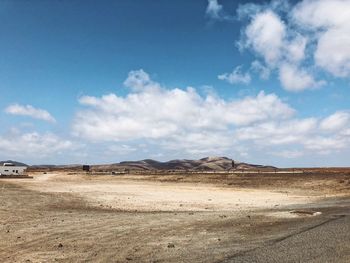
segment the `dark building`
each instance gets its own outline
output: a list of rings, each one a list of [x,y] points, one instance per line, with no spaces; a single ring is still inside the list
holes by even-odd
[[[83,165],[83,171],[85,171],[89,172],[90,170],[90,165]]]

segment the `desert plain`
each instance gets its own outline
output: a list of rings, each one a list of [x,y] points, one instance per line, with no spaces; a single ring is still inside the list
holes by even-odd
[[[350,169],[314,169],[301,173],[239,173],[153,174],[94,175],[81,172],[71,172],[59,169],[46,172],[29,172],[33,179],[0,179],[0,262],[350,262]]]

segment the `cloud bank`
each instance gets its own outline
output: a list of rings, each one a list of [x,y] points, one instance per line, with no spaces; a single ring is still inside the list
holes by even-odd
[[[49,158],[54,155],[56,156],[70,151],[75,149],[76,147],[72,141],[65,139],[61,138],[54,134],[49,132],[44,133],[34,132],[22,132],[17,129],[12,129],[7,133],[0,136],[0,152],[6,152],[6,156],[11,156],[14,158],[24,158],[30,156],[34,156],[34,159],[42,159]]]
[[[113,94],[108,94],[100,97],[84,96],[79,99],[82,109],[77,112],[73,124],[73,134],[78,137],[96,142],[110,142],[123,144],[132,143],[136,140],[145,142],[162,151],[184,151],[190,154],[196,154],[214,152],[236,151],[242,154],[252,153],[257,146],[275,152],[278,147],[285,147],[284,156],[288,152],[294,153],[289,157],[299,157],[302,153],[311,152],[324,154],[329,152],[341,150],[349,146],[350,140],[350,115],[348,111],[340,111],[323,118],[297,118],[297,111],[273,93],[267,95],[263,90],[255,96],[250,96],[232,100],[225,100],[213,95],[200,96],[192,87],[184,89],[164,87],[152,80],[148,74],[142,70],[131,71],[124,83],[131,91],[127,96],[123,97]]]
[[[215,94],[200,95],[195,88],[189,87],[185,89],[166,87],[153,80],[143,69],[130,71],[123,85],[130,91],[123,97],[114,93],[98,96],[83,96],[79,98],[80,107],[75,113],[71,128],[72,136],[59,136],[53,132],[21,131],[15,128],[0,136],[0,151],[16,158],[34,155],[33,160],[44,160],[68,156],[72,158],[89,158],[114,159],[123,156],[141,156],[146,157],[173,156],[197,158],[206,155],[228,155],[238,159],[254,159],[261,153],[267,156],[278,156],[286,159],[301,158],[305,156],[316,156],[339,153],[350,147],[350,110],[344,109],[323,117],[299,117],[298,111],[274,93],[259,92],[253,96],[239,97],[229,100],[220,98]],[[92,157],[91,152],[98,156]],[[76,151],[79,156],[73,156]]]

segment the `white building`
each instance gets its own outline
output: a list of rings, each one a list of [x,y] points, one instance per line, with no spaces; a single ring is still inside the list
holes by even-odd
[[[25,166],[16,166],[15,164],[11,163],[5,163],[1,166],[0,167],[0,175],[24,175],[25,171],[28,168]]]

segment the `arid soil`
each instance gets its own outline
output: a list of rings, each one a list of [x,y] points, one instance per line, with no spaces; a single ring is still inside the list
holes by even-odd
[[[346,214],[350,207],[350,176],[347,172],[329,173],[319,171],[309,174],[255,174],[237,175],[211,174],[142,176],[138,175],[96,176],[81,174],[71,174],[67,172],[33,173],[34,179],[0,179],[0,262],[235,262],[235,258],[241,257],[245,252],[263,248],[272,243],[278,242],[303,231],[323,224],[332,217]],[[347,262],[347,253],[340,254],[338,262]]]

